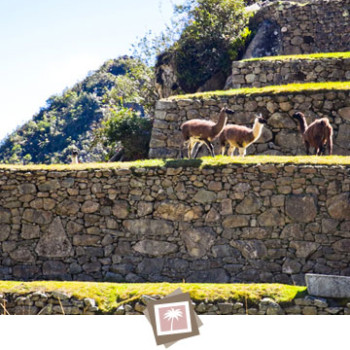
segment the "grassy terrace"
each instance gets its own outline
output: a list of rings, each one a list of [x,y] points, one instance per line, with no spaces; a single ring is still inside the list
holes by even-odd
[[[323,53],[309,54],[291,55],[271,56],[242,60],[243,62],[262,61],[275,61],[279,60],[286,61],[298,59],[299,60],[309,60],[330,59],[337,59],[350,58],[350,52],[336,52],[332,53]]]
[[[0,170],[37,171],[68,171],[91,170],[116,169],[127,169],[152,168],[156,169],[163,168],[175,168],[182,167],[205,168],[225,166],[231,164],[240,164],[244,165],[255,164],[293,164],[316,165],[342,165],[346,166],[350,165],[350,156],[324,156],[320,157],[312,156],[280,156],[260,155],[258,156],[249,156],[242,158],[237,156],[233,158],[227,156],[205,157],[198,159],[153,159],[130,162],[100,163],[84,163],[75,165],[63,164],[57,164],[47,165],[43,164],[37,165],[12,165],[4,164],[0,165]]]
[[[310,92],[318,93],[326,91],[350,91],[350,80],[345,82],[328,82],[306,83],[297,83],[293,84],[281,85],[267,86],[259,88],[245,88],[225,90],[213,91],[198,93],[183,95],[178,95],[169,97],[168,100],[195,99],[202,99],[215,98],[235,96],[240,95],[244,96],[249,95],[276,95],[280,94]]]
[[[154,295],[165,296],[177,289],[181,288],[183,292],[189,292],[192,300],[201,301],[226,301],[230,299],[237,301],[246,301],[251,304],[257,303],[264,297],[269,297],[280,303],[286,303],[291,302],[294,298],[302,296],[306,294],[306,287],[284,285],[282,284],[203,284],[181,283],[152,283],[130,284],[88,282],[58,282],[48,281],[32,282],[0,281],[0,293],[9,293],[26,294],[38,291],[45,292],[59,291],[64,292],[71,296],[81,299],[88,297],[95,299],[99,308],[103,312],[111,312],[120,305],[124,303],[137,301],[143,295]]]

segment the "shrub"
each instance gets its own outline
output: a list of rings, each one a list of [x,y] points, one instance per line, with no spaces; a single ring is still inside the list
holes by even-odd
[[[176,70],[179,82],[182,89],[187,92],[194,92],[210,78],[221,70],[225,75],[229,75],[232,60],[237,59],[250,33],[246,28],[248,23],[249,15],[244,11],[244,0],[198,0],[197,6],[192,9],[189,14],[190,21],[183,31],[180,38],[173,48],[175,55]]]
[[[151,133],[152,123],[150,119],[145,117],[141,117],[137,112],[131,109],[120,107],[116,110],[111,110],[109,118],[103,122],[103,126],[98,133],[98,137],[105,145],[110,147],[110,152],[107,158],[109,159],[114,153],[116,148],[120,145],[123,147],[124,151],[125,160],[134,160],[147,158]]]

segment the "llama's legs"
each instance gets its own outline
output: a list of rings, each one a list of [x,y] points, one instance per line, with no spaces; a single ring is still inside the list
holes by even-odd
[[[246,155],[246,148],[239,148],[239,154],[242,158],[243,157]]]
[[[224,144],[222,144],[221,147],[221,155],[224,156],[225,154],[226,149],[226,145]]]
[[[190,159],[191,159],[192,148],[191,144],[188,144],[188,154],[187,158]]]
[[[237,147],[231,146],[230,145],[228,152],[228,156],[229,154],[232,158],[234,156],[234,152],[236,148]]]
[[[188,158],[191,159],[192,155],[192,151],[193,147],[195,144],[192,139],[190,139],[188,145]]]
[[[324,145],[321,144],[317,149],[316,155],[320,156],[325,154],[325,149]]]
[[[185,140],[181,142],[180,147],[180,157],[181,159],[184,158],[183,151],[183,149],[185,146],[188,147],[188,142],[190,141],[186,140],[185,142]]]
[[[215,157],[215,154],[213,145],[207,140],[203,140],[206,145],[208,148],[209,152],[210,152],[212,157]]]
[[[306,153],[308,155],[310,155],[310,146],[309,142],[305,141]]]
[[[197,142],[193,150],[194,155],[193,158],[196,158],[199,152],[202,147],[203,143],[201,142]]]

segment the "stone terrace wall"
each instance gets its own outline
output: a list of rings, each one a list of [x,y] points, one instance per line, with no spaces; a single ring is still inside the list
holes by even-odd
[[[180,147],[182,138],[179,125],[190,119],[197,118],[216,120],[221,107],[228,106],[236,113],[229,116],[229,123],[251,126],[257,113],[262,113],[264,117],[268,119],[268,124],[259,140],[254,144],[248,147],[247,154],[265,154],[290,155],[305,154],[305,148],[296,123],[291,116],[297,110],[306,113],[308,124],[318,117],[328,117],[334,129],[334,154],[345,155],[350,155],[350,90],[336,91],[308,91],[278,94],[236,95],[204,99],[159,100],[157,104],[150,145],[150,158],[176,158],[180,156]],[[208,151],[203,146],[206,156]],[[216,144],[216,155],[219,151]]]
[[[235,300],[209,302],[203,301],[194,301],[196,313],[204,315],[242,315],[246,314],[251,315],[283,315],[288,314],[301,315],[350,315],[350,303],[340,303],[338,300],[315,297],[308,295],[304,297],[299,297],[288,303],[283,303],[279,304],[270,298],[263,298],[261,301],[254,304],[249,303],[246,307],[242,302]],[[90,298],[79,299],[62,292],[35,292],[24,294],[12,293],[0,294],[0,314],[19,315],[87,315],[106,314],[104,310],[99,309],[94,299]],[[145,295],[140,300],[130,301],[107,313],[116,315],[142,315],[149,300],[155,298]]]
[[[276,1],[263,7],[257,15],[255,19],[258,23],[264,20],[274,21],[281,27],[282,41],[282,50],[277,54],[284,55],[291,55],[305,53],[350,51],[350,29],[349,22],[350,0],[318,0],[302,4]]]
[[[239,61],[233,62],[232,74],[225,88],[229,89],[232,88],[257,87],[272,85],[281,85],[293,83],[319,82],[334,81],[346,81],[350,80],[350,58],[327,58],[323,59],[303,59],[273,60]]]
[[[350,206],[349,202],[350,188],[349,166],[231,165],[206,169],[188,168],[172,168],[71,171],[22,171],[0,170],[0,278],[22,280],[49,279],[143,282],[147,281],[202,282],[275,282],[303,284],[305,272],[350,275]]]

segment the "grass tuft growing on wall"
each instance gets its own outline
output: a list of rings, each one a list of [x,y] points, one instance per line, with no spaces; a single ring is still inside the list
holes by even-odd
[[[0,170],[28,171],[77,171],[100,170],[127,169],[135,170],[142,168],[155,168],[153,169],[186,167],[193,168],[202,168],[226,166],[232,164],[236,165],[261,164],[294,164],[317,165],[350,165],[350,157],[346,156],[324,156],[320,157],[312,156],[275,156],[269,155],[247,156],[243,158],[237,156],[233,158],[219,155],[214,158],[210,157],[204,157],[196,159],[154,159],[140,160],[132,162],[98,163],[83,163],[75,165],[65,164],[58,164],[46,165],[42,164],[36,165],[12,165],[4,164],[0,165]]]
[[[195,99],[204,99],[226,97],[234,96],[239,95],[274,95],[300,92],[305,92],[309,91],[317,93],[324,91],[337,91],[350,90],[350,81],[344,82],[327,82],[305,83],[296,83],[284,85],[279,85],[267,86],[259,88],[245,88],[225,90],[213,91],[190,94],[173,96],[168,98],[168,100]]]
[[[255,58],[253,58],[242,60],[242,62],[264,61],[275,61],[280,60],[284,61],[297,60],[295,59],[302,60],[309,60],[330,59],[335,59],[350,58],[350,52],[333,52],[331,53],[322,53],[308,54],[292,55],[270,56]]]
[[[300,297],[306,294],[306,287],[285,285],[281,284],[217,284],[195,283],[137,283],[133,284],[89,282],[67,282],[45,281],[32,282],[0,281],[0,293],[9,293],[26,294],[38,291],[45,292],[60,291],[79,299],[90,298],[95,299],[99,309],[103,312],[111,312],[121,304],[140,299],[142,295],[156,296],[165,296],[179,288],[184,292],[189,292],[191,299],[197,301],[226,301],[230,300],[239,301],[245,301],[256,304],[264,297],[269,297],[279,303],[288,303],[297,297]]]

